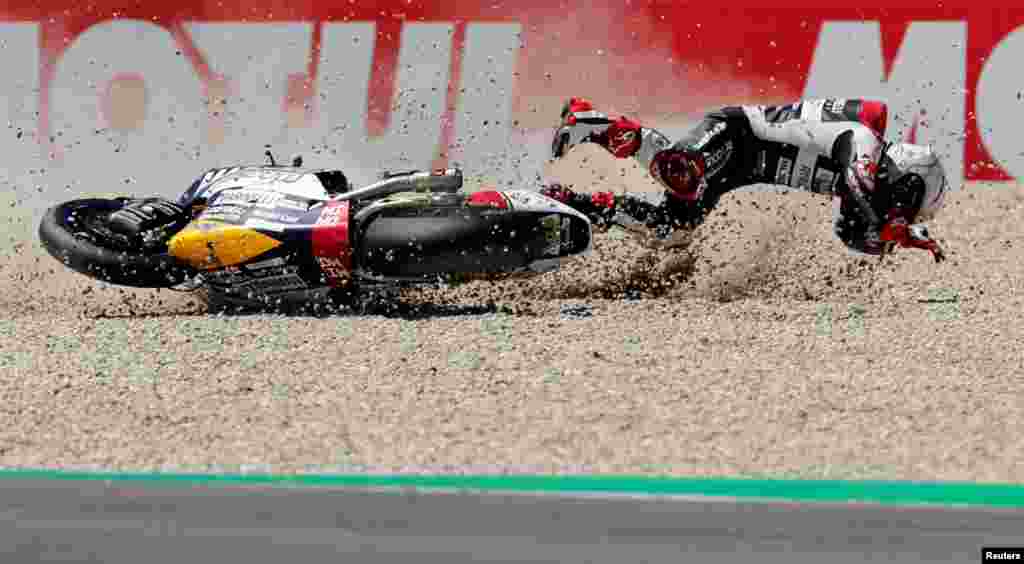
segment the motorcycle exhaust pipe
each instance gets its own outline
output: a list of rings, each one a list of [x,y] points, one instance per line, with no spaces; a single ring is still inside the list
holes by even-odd
[[[453,193],[458,191],[463,185],[463,175],[460,169],[449,168],[426,172],[412,172],[390,177],[357,190],[344,193],[332,198],[334,201],[359,200],[378,198],[388,195],[401,192]]]

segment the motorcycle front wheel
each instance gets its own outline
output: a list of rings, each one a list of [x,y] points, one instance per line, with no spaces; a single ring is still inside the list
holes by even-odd
[[[126,237],[110,229],[107,223],[110,214],[129,202],[129,198],[105,199],[92,198],[69,201],[48,209],[42,218],[38,231],[39,238],[47,252],[72,270],[98,280],[118,285],[142,288],[169,288],[179,285],[195,275],[195,270],[166,253],[166,249],[154,251],[144,249]]]

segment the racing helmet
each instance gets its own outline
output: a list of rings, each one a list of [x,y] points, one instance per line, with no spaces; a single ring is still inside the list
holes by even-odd
[[[885,150],[885,155],[879,176],[887,185],[892,195],[894,206],[908,210],[909,214],[908,221],[916,223],[932,220],[944,205],[949,186],[944,169],[932,147],[905,143],[890,143]]]
[[[653,178],[668,188],[671,195],[681,200],[694,201],[700,199],[707,186],[707,181],[705,177],[705,162],[701,155],[673,149],[668,149],[657,153],[651,163],[650,172]]]

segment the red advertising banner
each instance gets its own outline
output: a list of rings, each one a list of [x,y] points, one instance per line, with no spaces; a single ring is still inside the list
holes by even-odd
[[[1024,173],[1019,125],[1024,114],[1024,78],[1016,62],[1024,53],[1024,7],[987,7],[967,2],[741,3],[729,5],[666,1],[625,1],[607,7],[585,2],[505,2],[457,0],[356,2],[185,0],[174,2],[9,2],[0,12],[4,43],[2,59],[15,86],[8,85],[8,126],[33,133],[52,160],[74,152],[73,129],[87,128],[116,145],[130,139],[152,139],[149,152],[177,143],[179,147],[228,145],[233,139],[296,134],[324,140],[340,130],[368,142],[391,135],[409,139],[400,151],[412,161],[443,165],[452,157],[472,162],[504,150],[532,131],[552,128],[561,101],[570,95],[587,96],[612,113],[625,113],[652,124],[683,122],[713,107],[743,103],[772,103],[813,96],[872,97],[887,100],[892,114],[889,136],[934,144],[947,159],[949,172],[970,180],[1005,180]],[[201,109],[189,97],[204,99]]]

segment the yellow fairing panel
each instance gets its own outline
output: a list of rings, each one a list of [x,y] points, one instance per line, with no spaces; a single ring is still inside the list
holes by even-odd
[[[174,236],[168,244],[170,254],[198,269],[208,270],[243,263],[281,245],[280,241],[247,227],[211,221],[196,221],[191,224]]]

